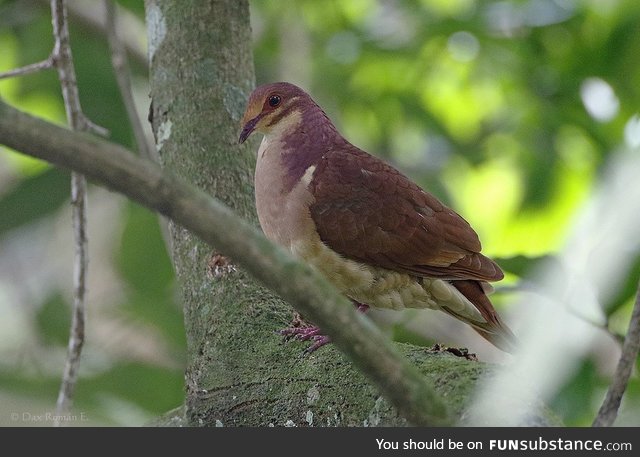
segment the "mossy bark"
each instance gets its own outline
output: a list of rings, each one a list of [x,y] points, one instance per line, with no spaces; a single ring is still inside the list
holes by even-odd
[[[224,202],[247,220],[256,221],[253,200],[252,179],[254,162],[249,145],[242,149],[237,147],[238,126],[247,97],[254,84],[248,1],[154,1],[145,2],[149,41],[150,74],[152,103],[150,117],[162,165],[185,178]],[[238,383],[237,371],[230,368],[239,362],[225,346],[233,341],[231,335],[238,332],[247,319],[245,306],[264,302],[268,293],[253,280],[240,273],[228,274],[221,278],[210,274],[209,262],[213,254],[210,246],[172,222],[170,226],[172,255],[177,276],[181,286],[188,347],[188,362],[186,372],[186,412],[192,423],[198,423],[203,399],[201,393],[209,387]]]

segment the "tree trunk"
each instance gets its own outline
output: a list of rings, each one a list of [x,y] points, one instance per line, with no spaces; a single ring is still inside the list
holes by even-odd
[[[244,1],[152,1],[145,2],[149,39],[150,77],[152,103],[150,116],[158,150],[163,166],[186,178],[222,201],[248,220],[257,221],[253,204],[252,180],[253,160],[248,146],[242,149],[237,146],[238,126],[248,94],[254,85],[248,3]],[[245,313],[263,302],[268,293],[243,273],[232,268],[218,269],[211,263],[213,254],[209,246],[180,227],[170,223],[172,256],[178,280],[181,286],[187,338],[188,358],[186,374],[186,410],[190,423],[202,424],[202,411],[208,403],[206,392],[228,385],[242,384],[238,373],[230,367],[240,362],[236,354],[240,349],[251,349],[242,345],[247,339],[240,334],[245,323],[252,330]]]
[[[186,230],[172,223],[170,227],[174,266],[181,287],[187,337],[186,398],[184,406],[160,419],[156,425],[200,425],[297,426],[400,425],[408,424],[334,346],[325,347],[308,357],[301,357],[304,346],[295,342],[284,344],[275,331],[290,324],[292,308],[233,264],[234,260],[225,258],[223,248],[212,251],[209,246]],[[180,175],[222,201],[248,220],[256,222],[253,194],[253,171],[257,146],[255,138],[243,147],[238,146],[239,122],[254,81],[248,1],[244,0],[213,0],[205,1],[147,0],[145,4],[148,29],[152,107],[150,115],[162,166]],[[422,348],[400,345],[402,350],[436,386],[448,403],[455,420],[461,417],[475,383],[485,370],[484,365],[444,354],[430,354]]]

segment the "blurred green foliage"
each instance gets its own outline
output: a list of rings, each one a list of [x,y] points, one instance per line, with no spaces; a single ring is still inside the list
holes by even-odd
[[[576,212],[592,192],[611,155],[621,148],[640,145],[640,3],[636,0],[518,0],[502,1],[458,0],[304,0],[286,3],[268,0],[251,2],[257,83],[286,79],[306,88],[353,143],[388,160],[462,213],[480,233],[485,253],[498,258],[512,284],[551,257],[565,240]],[[104,210],[105,194],[91,189],[99,203],[90,206],[89,218],[98,218],[89,246],[102,257],[91,256],[91,267],[99,274],[88,316],[95,333],[89,335],[75,409],[87,412],[91,424],[139,424],[181,403],[183,396],[184,331],[171,268],[156,215],[122,200]],[[68,244],[61,243],[57,252],[48,240],[67,230],[68,175],[0,147],[0,426],[9,422],[6,412],[28,408],[53,409],[65,350],[69,314],[71,277],[58,277],[49,270],[72,262]],[[71,36],[82,105],[90,119],[110,130],[110,139],[135,150],[110,63],[105,36],[86,17],[102,14],[87,1],[71,2]],[[51,23],[46,1],[0,0],[0,71],[42,60],[52,50]],[[600,362],[612,355],[593,352],[551,405],[569,425],[587,425],[592,418],[608,383],[609,366]],[[0,81],[0,95],[14,106],[59,123],[66,122],[55,72],[47,71],[28,76]],[[614,332],[624,334],[640,273],[640,258],[610,303],[602,303]],[[118,2],[133,20],[128,31],[144,36],[144,10],[142,1]],[[146,69],[135,59],[133,65],[136,96],[143,118],[147,107]],[[626,402],[632,405],[640,402],[640,385],[634,377]],[[624,413],[625,422],[638,425],[638,414]],[[512,297],[506,294],[495,301],[504,306]],[[16,282],[16,271],[32,278]],[[34,245],[47,251],[33,253]]]

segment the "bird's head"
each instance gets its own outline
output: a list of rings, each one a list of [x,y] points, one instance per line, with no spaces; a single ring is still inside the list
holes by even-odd
[[[301,112],[306,103],[316,105],[303,90],[292,84],[283,82],[261,85],[251,93],[242,121],[242,131],[239,138],[239,143],[242,143],[255,131],[268,135],[277,126],[282,126],[295,112]]]

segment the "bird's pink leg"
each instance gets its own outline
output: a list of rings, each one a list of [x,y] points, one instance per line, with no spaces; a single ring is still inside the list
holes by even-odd
[[[315,342],[305,350],[304,353],[309,354],[323,346],[331,342],[330,337],[322,334],[319,327],[306,323],[300,314],[296,313],[291,327],[280,330],[279,333],[287,339],[294,338],[302,341],[311,340]],[[364,313],[369,309],[368,305],[352,301],[357,308],[357,310]]]
[[[363,313],[365,313],[368,311],[369,307],[369,305],[360,303],[354,301],[353,303],[357,308],[357,310]]]

